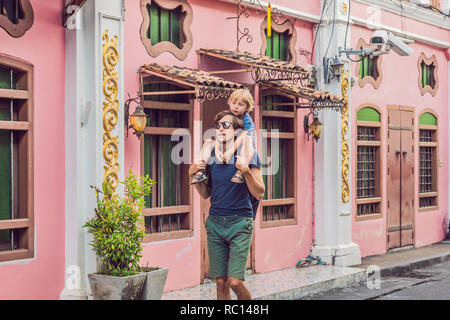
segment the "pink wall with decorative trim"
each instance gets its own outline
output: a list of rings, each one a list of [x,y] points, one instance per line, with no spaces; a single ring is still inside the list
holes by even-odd
[[[155,58],[149,56],[140,40],[139,31],[142,20],[138,1],[126,0],[124,55],[125,94],[135,95],[138,90],[138,75],[136,71],[140,65],[155,62],[161,64],[197,68],[197,55],[195,51],[200,48],[214,48],[236,50],[236,21],[226,19],[236,15],[236,5],[223,2],[209,2],[207,7],[204,1],[197,0],[189,1],[193,11],[193,19],[191,30],[193,37],[193,47],[184,61],[180,61],[171,54],[166,52]],[[298,218],[298,225],[268,229],[259,229],[259,222],[257,218],[255,230],[256,251],[255,255],[257,272],[265,272],[294,266],[298,260],[308,255],[312,240],[312,209],[313,197],[311,149],[312,151],[312,141],[307,142],[303,132],[303,121],[304,111],[298,111],[298,129],[299,135],[297,146],[299,151],[298,164]],[[199,285],[201,264],[200,249],[200,196],[194,191],[194,236],[190,238],[154,242],[145,244],[143,262],[153,266],[163,266],[169,268],[165,291]],[[249,27],[254,41],[249,44],[244,38],[240,44],[240,50],[255,53],[260,53],[262,41],[259,28],[264,18],[252,10],[250,18],[242,18],[242,27]],[[135,172],[140,172],[139,143],[133,134],[125,142],[125,170],[131,169]],[[311,50],[313,38],[312,24],[297,19],[295,24],[297,31],[297,41],[296,48]],[[319,12],[316,1],[311,1],[297,8],[315,15]],[[194,121],[200,120],[199,105],[194,105]],[[273,6],[277,4],[288,6],[292,4],[286,0],[272,1]],[[198,135],[194,137],[194,150],[200,148],[200,139]],[[305,64],[305,59],[298,54],[297,59],[298,63]]]
[[[34,24],[21,38],[12,38],[0,27],[0,53],[27,61],[34,65],[34,216],[35,238],[35,257],[31,259],[0,263],[0,299],[59,299],[59,294],[64,287],[65,251],[65,239],[64,235],[65,225],[65,147],[64,136],[65,52],[65,30],[61,23],[62,1],[46,0],[32,1],[34,13]]]
[[[359,245],[363,257],[387,252],[386,216],[386,178],[387,174],[386,163],[387,137],[387,105],[401,105],[415,108],[415,140],[414,144],[415,156],[415,212],[414,216],[415,234],[415,246],[420,247],[441,241],[444,237],[444,229],[442,224],[448,213],[448,126],[448,70],[446,54],[446,50],[417,42],[408,44],[415,50],[411,56],[402,57],[393,52],[382,56],[382,80],[379,88],[375,90],[371,84],[367,84],[361,89],[357,82],[351,91],[352,156],[354,160],[352,164],[353,179],[352,184],[352,191],[353,223],[352,227],[353,241]],[[356,109],[366,103],[372,103],[382,110],[381,118],[382,126],[382,147],[382,169],[381,173],[382,181],[382,218],[372,220],[356,222],[356,134]],[[418,123],[421,112],[428,107],[438,113],[439,157],[444,163],[438,168],[439,182],[439,210],[423,212],[418,211],[419,163]],[[435,54],[438,64],[439,87],[434,98],[428,93],[422,96],[420,92],[418,83],[419,71],[417,65],[418,57],[423,52],[428,58]],[[449,31],[409,19],[404,18],[404,24],[406,31],[419,34],[442,41],[449,42]],[[363,38],[368,42],[374,30],[354,25],[351,30],[351,44],[354,48],[359,38]],[[401,17],[391,13],[383,13],[380,20],[386,25],[401,29]],[[366,11],[366,6],[352,2],[352,14],[363,17]],[[351,63],[351,75],[358,78],[358,63]]]

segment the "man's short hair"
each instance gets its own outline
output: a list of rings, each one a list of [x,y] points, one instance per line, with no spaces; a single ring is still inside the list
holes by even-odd
[[[224,110],[215,115],[214,122],[215,123],[219,122],[222,118],[228,115],[232,116],[232,121],[233,127],[235,130],[244,128],[244,124],[242,118],[235,115],[229,110]]]
[[[237,99],[241,99],[246,105],[247,107],[246,112],[251,112],[254,108],[254,100],[249,90],[247,89],[238,89],[234,91],[233,91],[228,101],[228,104],[231,104],[231,102]]]

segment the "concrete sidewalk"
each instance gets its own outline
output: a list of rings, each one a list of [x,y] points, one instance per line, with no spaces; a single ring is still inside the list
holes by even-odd
[[[443,242],[419,248],[404,248],[391,251],[385,254],[362,258],[362,264],[354,267],[366,270],[368,266],[372,265],[379,266],[381,270],[381,277],[392,276],[397,276],[411,271],[417,269],[444,262],[450,260],[450,241],[443,241]]]
[[[293,300],[305,298],[309,296],[327,292],[336,289],[356,286],[366,281],[366,268],[372,265],[380,266],[382,276],[393,276],[409,272],[415,269],[424,267],[450,260],[450,242],[444,242],[420,248],[408,248],[389,252],[385,254],[363,258],[361,265],[350,267],[341,267],[325,265],[317,265],[301,268],[292,268],[266,273],[246,275],[246,284],[255,300],[267,299],[274,300]],[[205,283],[192,288],[172,291],[163,293],[162,300],[216,300],[216,290],[214,281],[205,281]],[[231,297],[236,298],[233,292]]]

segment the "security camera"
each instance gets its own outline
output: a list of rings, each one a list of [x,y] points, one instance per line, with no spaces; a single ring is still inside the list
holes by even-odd
[[[391,49],[401,56],[408,56],[413,53],[413,49],[411,48],[400,39],[391,33],[384,30],[376,30],[370,40],[370,43],[377,46],[378,50],[381,50],[382,47],[385,46],[385,50],[388,51]]]

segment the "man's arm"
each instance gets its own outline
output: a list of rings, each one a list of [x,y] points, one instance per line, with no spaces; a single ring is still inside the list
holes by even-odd
[[[196,183],[195,186],[196,190],[199,192],[200,196],[206,199],[211,196],[210,195],[210,188],[203,182],[199,183]],[[202,170],[206,170],[206,164],[200,160],[192,164],[191,165],[189,169],[189,177],[192,178],[192,177],[197,171]]]
[[[198,192],[202,198],[206,199],[210,197],[210,191],[211,191],[209,187],[203,182],[195,184],[195,187]]]
[[[237,169],[241,171],[245,179],[245,183],[246,183],[250,193],[258,200],[261,200],[264,194],[265,190],[265,186],[262,177],[262,173],[260,168],[255,167],[249,168],[247,161],[243,157],[237,156],[236,165]]]

